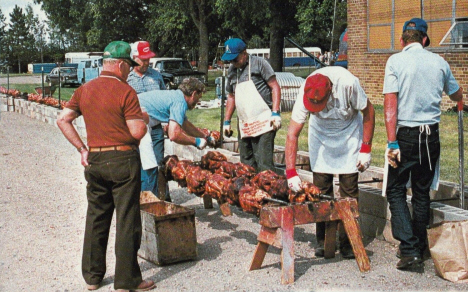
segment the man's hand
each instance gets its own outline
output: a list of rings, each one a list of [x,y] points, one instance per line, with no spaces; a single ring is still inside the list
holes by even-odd
[[[281,127],[281,117],[279,113],[274,111],[273,110],[270,120],[270,124],[273,128],[276,131],[280,129]]]
[[[369,144],[364,144],[364,142],[361,146],[361,149],[358,156],[358,161],[356,166],[360,172],[364,172],[370,165],[371,161],[371,145]]]
[[[217,143],[215,139],[211,136],[209,136],[206,138],[208,145],[209,146],[213,148],[214,148],[218,145],[215,144]]]
[[[231,129],[231,123],[230,119],[229,121],[225,120],[223,126],[223,130],[224,136],[229,137],[231,137],[233,135],[233,131]]]
[[[393,142],[388,142],[386,152],[386,158],[390,166],[394,167],[392,168],[397,168],[399,163],[401,159],[401,156],[398,141],[391,141]]]
[[[207,140],[203,138],[198,138],[198,136],[195,140],[195,146],[200,150],[204,149],[207,145]]]
[[[291,190],[295,192],[299,192],[302,188],[302,183],[300,178],[297,173],[295,169],[289,169],[291,170],[286,170],[286,174],[288,185],[288,186]]]

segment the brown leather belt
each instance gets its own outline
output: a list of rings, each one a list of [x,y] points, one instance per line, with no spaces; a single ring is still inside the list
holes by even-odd
[[[114,146],[96,147],[91,147],[89,148],[89,152],[97,152],[116,151],[126,151],[137,150],[137,147],[134,145],[117,145],[119,146]]]

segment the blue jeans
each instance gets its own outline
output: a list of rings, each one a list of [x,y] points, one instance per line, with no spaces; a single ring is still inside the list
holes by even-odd
[[[162,163],[164,156],[164,133],[161,124],[156,126],[152,127],[151,132],[151,137],[153,145],[153,150],[157,160],[158,164]],[[143,191],[150,191],[154,193],[152,194],[158,195],[158,167],[150,169],[141,171],[142,183],[141,187]],[[168,188],[166,185],[166,194],[165,201],[171,201],[168,190]]]
[[[436,164],[440,154],[440,148],[438,124],[431,126],[431,134],[421,133],[419,127],[410,128],[408,127],[399,128],[397,137],[401,153],[401,161],[396,169],[389,166],[388,173],[388,179],[386,192],[391,214],[391,224],[393,237],[400,241],[400,250],[402,256],[420,256],[422,252],[426,249],[427,231],[426,229],[430,219],[430,189],[434,176]],[[412,195],[411,200],[413,211],[413,216],[411,216],[407,203],[407,182],[411,180]]]

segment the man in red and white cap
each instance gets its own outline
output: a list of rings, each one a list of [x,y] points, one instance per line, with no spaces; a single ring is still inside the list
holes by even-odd
[[[145,92],[149,91],[154,90],[166,89],[162,75],[154,69],[149,67],[150,58],[156,57],[156,54],[151,51],[149,43],[146,41],[138,41],[131,44],[131,56],[135,62],[139,64],[139,66],[134,66],[127,79],[127,83],[134,88],[137,93]]]
[[[299,135],[309,115],[309,129],[308,138],[310,165],[313,172],[313,183],[320,189],[323,194],[333,196],[333,175],[339,175],[339,189],[340,197],[352,197],[357,199],[359,195],[358,183],[359,171],[363,172],[369,167],[371,159],[371,145],[374,132],[375,118],[374,108],[368,99],[357,78],[347,70],[341,67],[326,67],[315,71],[307,77],[306,81],[300,89],[292,113],[285,146],[286,172],[289,188],[297,193],[301,188],[301,180],[296,171],[295,166]],[[316,224],[316,234],[318,246],[315,250],[315,256],[324,257],[325,222],[321,222]],[[340,252],[343,258],[355,258],[348,238],[342,228],[340,228]]]
[[[150,117],[148,125],[150,129],[140,144],[140,152],[142,163],[142,191],[151,191],[156,195],[158,192],[158,163],[161,163],[164,157],[164,133],[161,122],[155,120]],[[150,91],[166,89],[164,81],[161,73],[154,69],[149,67],[150,58],[157,56],[150,48],[150,44],[146,41],[138,41],[131,44],[131,57],[140,66],[134,66],[127,79],[127,83],[134,88],[137,94]],[[166,200],[171,201],[168,190],[166,187]]]

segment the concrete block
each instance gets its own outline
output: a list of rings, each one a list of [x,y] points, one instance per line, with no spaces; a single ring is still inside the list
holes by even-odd
[[[360,212],[360,225],[362,233],[364,236],[372,238],[376,238],[380,240],[384,240],[384,235],[383,237],[385,227],[387,226],[387,220],[383,218],[374,216],[369,214],[363,213]]]

